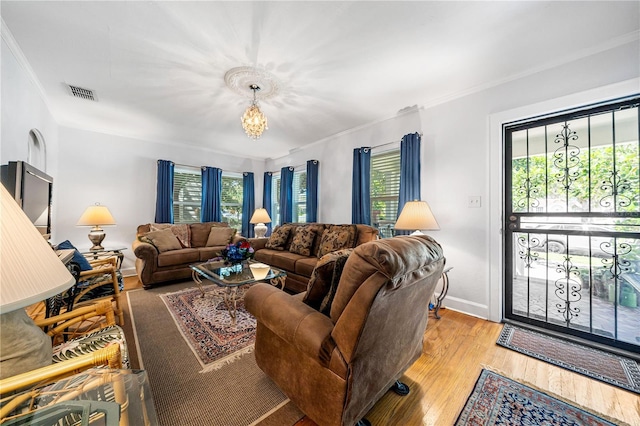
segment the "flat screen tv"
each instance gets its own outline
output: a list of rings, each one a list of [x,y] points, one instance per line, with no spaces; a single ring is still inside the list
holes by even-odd
[[[45,239],[49,239],[51,235],[51,222],[52,192],[53,178],[45,173],[23,161],[12,161],[6,165],[2,165],[0,175],[2,183],[15,200]]]

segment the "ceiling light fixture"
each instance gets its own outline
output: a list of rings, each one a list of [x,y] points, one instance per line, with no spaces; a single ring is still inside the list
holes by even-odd
[[[261,112],[258,106],[256,96],[256,92],[260,90],[260,87],[256,84],[252,84],[248,87],[253,91],[253,100],[250,106],[245,111],[241,119],[242,125],[248,137],[253,138],[251,139],[256,140],[261,136],[264,131],[268,129],[266,116]]]

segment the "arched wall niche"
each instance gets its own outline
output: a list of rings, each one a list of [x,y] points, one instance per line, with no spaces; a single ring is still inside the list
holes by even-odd
[[[34,128],[29,131],[28,142],[27,163],[47,173],[46,154],[46,147],[45,140],[41,132],[37,129]]]

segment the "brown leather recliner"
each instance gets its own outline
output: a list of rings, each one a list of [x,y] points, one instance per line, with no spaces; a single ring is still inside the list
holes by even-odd
[[[257,319],[255,357],[258,365],[278,386],[298,408],[319,425],[352,425],[359,421],[404,372],[422,353],[423,339],[428,317],[428,306],[445,263],[440,245],[428,236],[403,236],[369,242],[355,248],[346,262],[330,309],[330,317],[326,316],[304,303],[300,295],[292,296],[267,284],[256,284],[245,295],[245,306]]]

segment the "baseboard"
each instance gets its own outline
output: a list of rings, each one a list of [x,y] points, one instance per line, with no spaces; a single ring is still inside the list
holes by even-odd
[[[489,309],[487,305],[480,304],[471,301],[450,296],[446,296],[443,301],[442,305],[448,309],[449,309],[483,319],[489,319]]]
[[[122,268],[121,271],[122,275],[125,277],[135,276],[136,275],[136,271],[135,268]]]

